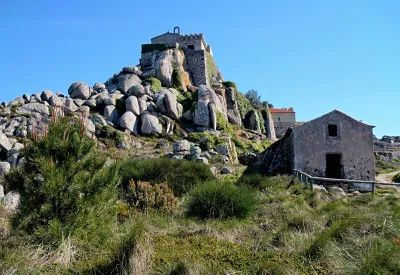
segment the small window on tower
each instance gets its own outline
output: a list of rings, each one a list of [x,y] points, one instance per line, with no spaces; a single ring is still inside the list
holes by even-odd
[[[188,49],[194,50],[195,49],[194,45],[187,45]]]
[[[336,124],[329,124],[328,126],[328,130],[329,136],[334,137],[336,137],[338,134],[338,128]]]

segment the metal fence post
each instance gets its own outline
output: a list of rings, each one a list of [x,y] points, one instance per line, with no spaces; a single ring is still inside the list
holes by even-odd
[[[375,182],[373,182],[372,185],[372,193],[374,197],[375,194]]]

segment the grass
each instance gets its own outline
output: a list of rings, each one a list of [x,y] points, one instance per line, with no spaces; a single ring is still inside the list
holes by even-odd
[[[201,185],[197,186],[189,195],[187,214],[201,219],[214,218],[219,218],[223,219],[230,218],[236,218],[240,219],[248,217],[255,209],[258,203],[257,197],[255,192],[246,186],[236,186],[230,183],[211,181]]]
[[[376,174],[385,174],[393,172],[400,170],[400,159],[395,159],[395,160],[391,162],[387,162],[382,160],[378,158],[375,162],[375,168]]]
[[[214,180],[208,166],[187,161],[174,161],[167,159],[127,159],[105,166],[105,160],[93,153],[94,142],[82,133],[81,125],[67,123],[50,127],[46,138],[35,137],[30,141],[24,154],[27,160],[27,165],[12,172],[4,178],[6,190],[19,190],[22,200],[18,213],[12,214],[0,207],[0,274],[253,274],[400,274],[400,202],[393,194],[378,192],[373,197],[369,192],[340,200],[327,193],[306,188],[293,178],[287,176],[267,177],[247,169],[242,175],[236,174]],[[160,183],[167,183],[177,197],[170,211],[146,211],[130,204],[129,197],[140,196]],[[133,181],[149,181],[140,192],[127,193],[127,185]],[[164,194],[172,195],[170,190],[165,188]]]
[[[128,186],[130,180],[139,181],[147,181],[153,184],[162,183],[167,183],[168,185],[173,191],[176,196],[180,196],[191,190],[195,186],[203,183],[213,178],[211,171],[207,165],[183,160],[172,160],[165,158],[160,158],[158,159],[150,159],[146,160],[140,159],[128,159],[122,162],[120,167],[119,174],[121,178],[121,182],[124,187]]]

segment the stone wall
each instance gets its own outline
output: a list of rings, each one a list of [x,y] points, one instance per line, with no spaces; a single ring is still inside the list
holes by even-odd
[[[336,110],[321,117],[306,123],[301,126],[293,128],[294,138],[294,151],[295,155],[294,162],[294,167],[313,176],[322,177],[326,177],[326,155],[334,153],[341,155],[342,176],[346,179],[363,180],[374,180],[374,168],[373,135],[372,131],[373,127],[360,122]],[[338,127],[338,134],[335,138],[328,135],[328,124],[336,124]]]
[[[288,174],[292,174],[294,157],[293,136],[292,132],[290,129],[283,138],[272,144],[267,150],[260,154],[256,162],[251,164],[260,166],[262,172],[269,175]]]
[[[152,44],[161,43],[163,43],[167,45],[175,45],[177,41],[178,43],[179,37],[180,35],[177,33],[165,33],[165,34],[155,37],[151,39]]]
[[[188,72],[192,82],[194,86],[207,85],[209,85],[208,76],[207,78],[206,62],[206,58],[205,51],[199,50],[199,51],[188,49],[183,49],[185,53],[186,65],[186,71]]]
[[[274,127],[276,136],[278,139],[284,136],[288,129],[293,127],[295,126],[295,122],[278,122],[274,121]]]

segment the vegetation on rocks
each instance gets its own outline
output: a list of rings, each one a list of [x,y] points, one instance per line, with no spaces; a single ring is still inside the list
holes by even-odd
[[[162,86],[160,80],[159,80],[156,78],[149,78],[145,79],[142,83],[144,84],[146,83],[150,84],[150,90],[153,92],[160,92],[158,91],[162,90]]]
[[[184,90],[183,86],[184,80],[183,72],[178,69],[179,68],[174,68],[172,74],[172,87],[181,92],[185,91]]]

